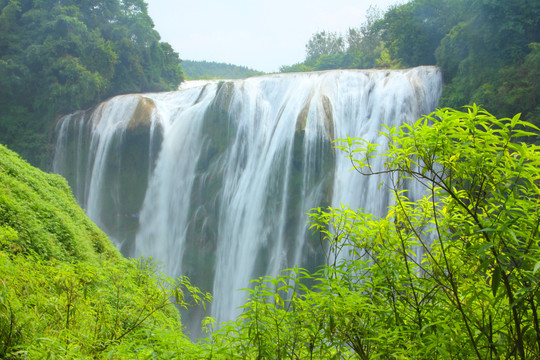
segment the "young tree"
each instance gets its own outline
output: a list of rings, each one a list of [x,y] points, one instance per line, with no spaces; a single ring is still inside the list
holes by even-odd
[[[386,157],[386,169],[372,169],[368,160],[375,155],[375,146],[360,140],[347,139],[343,144],[357,170],[368,175],[382,171],[391,175],[391,188],[396,200],[386,219],[378,220],[375,226],[354,228],[352,239],[353,259],[369,259],[369,283],[367,293],[384,293],[386,309],[396,319],[394,326],[399,328],[405,325],[410,340],[435,347],[441,358],[532,358],[540,356],[540,329],[538,317],[539,283],[535,274],[540,267],[540,252],[538,247],[540,218],[540,169],[540,154],[538,146],[519,143],[519,138],[532,135],[538,128],[520,120],[518,115],[511,119],[499,119],[473,105],[466,113],[449,109],[439,110],[415,123],[388,130],[390,149],[379,155]],[[405,183],[418,183],[426,190],[425,196],[414,202],[403,187]]]

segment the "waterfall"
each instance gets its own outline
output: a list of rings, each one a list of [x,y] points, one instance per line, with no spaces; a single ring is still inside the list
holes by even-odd
[[[313,239],[307,225],[307,213],[313,207],[344,204],[383,216],[390,201],[389,193],[378,185],[384,178],[363,177],[350,170],[351,166],[344,153],[334,150],[332,141],[348,136],[364,138],[384,146],[385,138],[379,134],[383,127],[410,122],[435,109],[441,90],[441,73],[432,66],[403,70],[341,70],[307,73],[269,75],[242,80],[212,81],[187,83],[176,92],[126,95],[113,98],[88,111],[80,111],[61,118],[56,127],[56,148],[53,169],[67,178],[79,202],[93,221],[105,231],[126,256],[150,256],[162,262],[164,270],[171,276],[186,275],[197,285],[215,296],[210,313],[218,322],[230,320],[237,316],[246,294],[238,289],[249,287],[249,280],[264,275],[276,276],[281,269],[294,266],[313,267],[322,262],[322,253],[318,239]]]

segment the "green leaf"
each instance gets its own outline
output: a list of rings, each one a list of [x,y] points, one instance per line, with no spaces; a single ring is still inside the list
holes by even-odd
[[[537,274],[536,273],[540,268],[540,261],[538,261],[535,265],[533,272],[533,274]]]
[[[488,228],[484,228],[476,231],[477,232],[492,232],[497,231],[497,228],[489,227]]]
[[[180,299],[178,288],[176,288],[175,291],[175,299],[176,303],[180,303],[181,297]]]
[[[492,291],[493,296],[496,296],[498,288],[499,288],[501,277],[500,267],[497,266],[494,271],[492,277],[491,289]]]
[[[486,251],[487,250],[495,246],[495,244],[493,243],[487,243],[480,247],[476,252],[477,256],[478,255],[485,253]]]

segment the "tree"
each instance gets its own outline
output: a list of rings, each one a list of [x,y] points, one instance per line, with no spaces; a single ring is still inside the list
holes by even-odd
[[[433,336],[439,329],[448,336],[454,331],[463,334],[456,344],[445,344],[447,353],[459,358],[464,351],[469,351],[468,357],[514,357],[523,359],[538,357],[540,352],[540,330],[537,313],[540,283],[534,275],[540,266],[539,231],[540,219],[539,210],[540,189],[538,185],[540,154],[538,146],[517,143],[519,139],[539,129],[519,119],[519,114],[511,119],[498,119],[473,105],[467,112],[440,110],[414,124],[389,131],[390,150],[381,155],[387,158],[386,172],[393,176],[391,186],[397,204],[390,209],[389,218],[393,223],[381,223],[386,234],[375,247],[368,241],[363,248],[375,263],[382,262],[379,250],[400,256],[405,265],[401,267],[402,281],[395,279],[397,287],[380,278],[384,285],[395,287],[395,295],[405,292],[409,298],[399,299],[405,315],[408,306],[410,319],[418,325],[416,336]],[[368,161],[375,151],[372,144],[348,140],[345,147],[356,168],[363,173],[373,173]],[[414,203],[401,185],[408,179],[416,181],[426,189],[427,194]],[[431,322],[444,315],[432,316],[441,309],[455,313],[455,330]],[[421,257],[410,251],[415,247],[422,249]],[[394,248],[388,246],[388,238],[395,238]],[[430,326],[430,335],[421,332],[424,326]],[[355,157],[362,152],[362,159]]]
[[[401,60],[404,66],[433,65],[437,64],[434,53],[441,40],[463,15],[464,0],[416,0],[411,2],[391,8],[384,16],[382,23],[383,38],[388,44],[390,55],[395,58]]]
[[[497,116],[508,116],[522,110],[525,120],[538,122],[537,100],[531,100],[538,91],[534,75],[537,71],[532,60],[536,48],[534,44],[540,42],[540,3],[523,0],[504,0],[498,1],[486,0],[484,1],[471,1],[469,6],[458,23],[450,29],[440,43],[436,51],[437,64],[441,67],[447,84],[443,89],[441,103],[447,106],[460,106],[466,103],[476,102],[481,104]],[[528,100],[521,100],[522,96]]]
[[[381,37],[380,25],[382,24],[382,14],[378,8],[370,6],[366,15],[366,21],[358,28],[350,28],[346,34],[347,44],[347,54],[344,60],[344,65],[349,68],[373,68],[378,67],[377,60],[381,55],[381,53],[384,49],[384,44]]]
[[[313,35],[306,46],[306,63],[310,62],[314,62],[322,56],[325,55],[336,55],[343,54],[345,45],[343,38],[334,32],[321,31]]]
[[[94,105],[106,98],[122,93],[135,92],[173,90],[177,88],[183,77],[178,56],[169,44],[160,42],[159,34],[153,29],[154,25],[147,12],[147,4],[142,0],[61,0],[2,0],[0,4],[0,118],[0,142],[6,144],[34,163],[46,168],[48,164],[48,138],[55,119],[59,115]]]
[[[510,358],[527,359],[540,357],[540,322],[538,316],[540,296],[540,282],[537,274],[540,269],[540,147],[519,142],[522,137],[538,131],[536,127],[515,117],[498,119],[475,105],[463,112],[447,108],[438,110],[412,124],[385,130],[389,145],[386,151],[364,140],[347,138],[338,142],[338,147],[346,151],[355,169],[364,176],[385,173],[388,177],[384,184],[394,195],[394,203],[383,218],[342,207],[316,210],[311,214],[312,226],[327,242],[327,265],[315,275],[300,269],[291,269],[278,278],[266,278],[256,281],[243,315],[237,322],[226,326],[212,338],[215,350],[261,359],[271,353],[276,358],[356,358],[475,359]],[[387,162],[383,169],[373,169],[370,159],[381,155]],[[305,284],[317,284],[311,289]]]

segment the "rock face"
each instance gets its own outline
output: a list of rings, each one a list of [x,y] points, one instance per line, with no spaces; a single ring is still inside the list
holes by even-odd
[[[151,256],[163,262],[165,270],[172,275],[187,274],[195,284],[213,293],[212,315],[222,322],[236,315],[244,297],[237,289],[249,287],[249,279],[265,275],[276,275],[281,269],[297,265],[305,267],[314,266],[322,261],[320,242],[308,229],[306,213],[313,207],[345,204],[383,215],[390,197],[378,187],[383,178],[364,178],[350,171],[351,165],[343,154],[334,150],[332,140],[348,137],[361,137],[384,145],[384,138],[379,133],[384,127],[415,120],[435,108],[440,93],[441,77],[437,68],[422,67],[397,71],[343,71],[265,76],[242,80],[188,84],[176,92],[155,94],[127,95],[114,98],[89,111],[75,113],[60,119],[57,128],[55,171],[67,177],[79,201],[91,218],[109,234],[123,253],[129,256]]]

